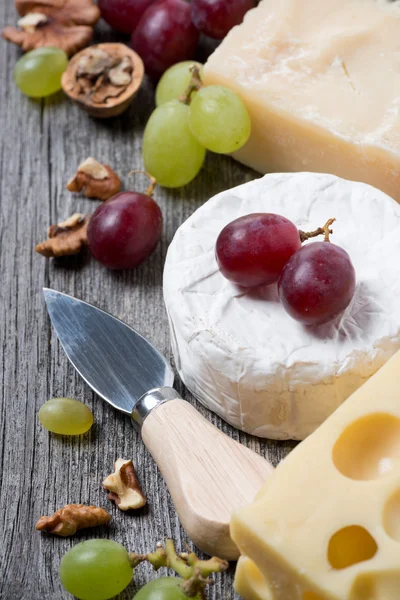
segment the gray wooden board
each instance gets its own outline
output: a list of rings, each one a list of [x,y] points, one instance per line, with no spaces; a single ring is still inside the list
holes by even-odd
[[[1,279],[0,284],[1,318],[1,371],[2,385],[0,427],[0,599],[5,600],[52,600],[72,597],[61,587],[57,567],[63,554],[80,540],[96,537],[108,537],[124,544],[128,549],[143,552],[151,550],[157,541],[170,535],[182,549],[186,540],[163,480],[144,446],[134,432],[129,420],[95,397],[69,364],[50,327],[41,291],[45,285],[89,301],[111,312],[135,327],[172,361],[167,323],[162,296],[162,273],[166,251],[178,226],[211,195],[251,179],[257,175],[224,156],[209,155],[203,171],[191,185],[176,191],[158,189],[155,196],[162,209],[165,221],[163,238],[153,256],[138,269],[127,272],[110,272],[85,255],[61,261],[46,260],[34,252],[34,245],[45,237],[48,225],[59,221],[76,211],[92,212],[98,203],[68,193],[64,186],[80,161],[91,155],[115,167],[124,179],[125,187],[141,189],[147,184],[143,176],[128,180],[130,170],[142,168],[141,143],[144,125],[153,108],[153,86],[147,81],[129,111],[120,118],[102,122],[90,118],[61,94],[42,102],[32,101],[21,95],[13,82],[13,68],[21,52],[2,40],[0,47],[0,93]],[[37,518],[72,502],[92,503],[107,508],[112,514],[111,526],[81,532],[69,540],[35,532]],[[95,425],[85,436],[68,438],[50,434],[40,426],[37,416],[40,406],[52,396],[70,396],[82,400],[94,411]],[[108,500],[100,482],[112,471],[114,460],[120,456],[133,459],[149,501],[147,508],[134,515],[122,514]],[[293,443],[262,442],[235,430],[199,405],[177,380],[177,389],[219,428],[276,463],[293,447]],[[209,593],[209,599],[233,599],[233,567],[230,573],[219,578]],[[119,598],[125,600],[132,598],[136,588],[155,575],[146,566],[136,569],[135,580]],[[14,23],[16,18],[12,0],[0,0],[0,25]],[[100,28],[97,39],[114,39],[109,30]]]

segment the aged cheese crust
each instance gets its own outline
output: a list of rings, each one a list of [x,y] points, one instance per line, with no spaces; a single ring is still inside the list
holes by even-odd
[[[173,353],[180,376],[186,385],[201,402],[236,427],[258,436],[279,439],[303,439],[318,427],[344,400],[383,365],[400,347],[400,208],[397,203],[380,191],[365,184],[350,182],[331,175],[299,173],[295,174],[273,174],[219,194],[207,202],[179,228],[168,251],[164,275],[164,297],[170,324]],[[228,282],[219,272],[214,255],[215,241],[222,228],[230,221],[242,215],[260,211],[278,213],[290,219],[302,230],[309,230],[324,223],[328,217],[336,217],[333,240],[349,252],[357,273],[357,286],[354,300],[342,317],[331,324],[307,329],[289,317],[278,301],[276,286],[247,291]]]
[[[370,0],[263,0],[257,8],[247,14],[243,24],[233,29],[209,59],[205,67],[205,83],[226,85],[238,93],[247,105],[252,121],[252,134],[250,140],[234,157],[263,173],[275,171],[314,171],[330,173],[352,180],[363,181],[381,189],[400,202],[400,71],[397,66],[400,47],[400,2]]]

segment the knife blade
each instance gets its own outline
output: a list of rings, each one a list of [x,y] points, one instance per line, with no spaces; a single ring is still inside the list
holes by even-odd
[[[237,508],[253,501],[254,497],[273,468],[265,459],[224,434],[203,417],[173,389],[174,374],[167,360],[138,332],[110,314],[88,303],[57,291],[44,288],[45,301],[52,324],[69,360],[87,383],[100,397],[117,409],[130,416],[165,479],[183,527],[198,548],[208,554],[213,554],[235,561],[240,553],[229,537],[229,524],[232,512]]]

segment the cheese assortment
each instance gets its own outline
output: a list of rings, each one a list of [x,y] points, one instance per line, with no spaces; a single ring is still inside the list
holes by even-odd
[[[247,14],[243,24],[233,29],[209,59],[204,70],[205,83],[225,85],[240,95],[249,111],[252,121],[252,133],[249,142],[234,155],[240,161],[263,173],[274,171],[315,171],[332,173],[351,180],[361,181],[374,185],[400,201],[400,71],[398,64],[400,49],[400,3],[371,0],[263,0],[258,7]]]
[[[399,376],[400,366],[399,351],[312,435],[295,449],[277,468],[259,494],[254,504],[237,512],[231,522],[231,536],[243,554],[239,562],[236,577],[236,589],[245,600],[398,600],[400,580],[400,394]]]
[[[331,175],[300,173],[296,174],[272,174],[219,194],[204,204],[178,230],[169,248],[164,273],[164,297],[169,319],[173,352],[177,368],[184,383],[202,403],[238,428],[261,437],[303,439],[313,431],[347,398],[384,364],[400,347],[400,260],[400,206],[382,192],[365,184],[350,182]],[[315,327],[306,327],[290,318],[278,300],[276,284],[249,289],[239,287],[224,278],[218,268],[215,256],[215,246],[218,235],[227,224],[238,217],[257,212],[277,213],[289,219],[302,231],[313,230],[331,217],[336,217],[332,241],[347,251],[354,265],[357,281],[354,298],[344,314],[331,323]]]

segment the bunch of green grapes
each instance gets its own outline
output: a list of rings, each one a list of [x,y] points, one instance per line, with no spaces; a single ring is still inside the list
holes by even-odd
[[[186,600],[190,597],[194,600],[202,600],[204,596],[204,589],[210,581],[208,576],[214,573],[223,573],[228,567],[228,562],[214,557],[205,561],[199,560],[193,552],[188,559],[177,554],[172,540],[166,540],[166,550],[160,544],[154,552],[146,555],[129,553],[122,545],[108,539],[92,539],[76,545],[63,556],[60,566],[60,579],[65,589],[80,600],[109,600],[124,590],[132,580],[134,568],[143,562],[148,562],[157,570],[162,567],[173,568],[181,577],[162,577],[149,582],[134,596],[134,600]]]
[[[250,117],[242,100],[230,89],[219,85],[201,86],[202,65],[187,61],[175,65],[165,72],[157,87],[156,94],[156,103],[157,107],[150,117],[145,130],[143,142],[143,157],[146,170],[154,176],[160,185],[173,188],[185,185],[195,178],[204,163],[206,149],[218,153],[229,154],[241,148],[248,140],[251,130]],[[198,85],[188,92],[194,80],[193,68],[198,68],[197,77]]]

